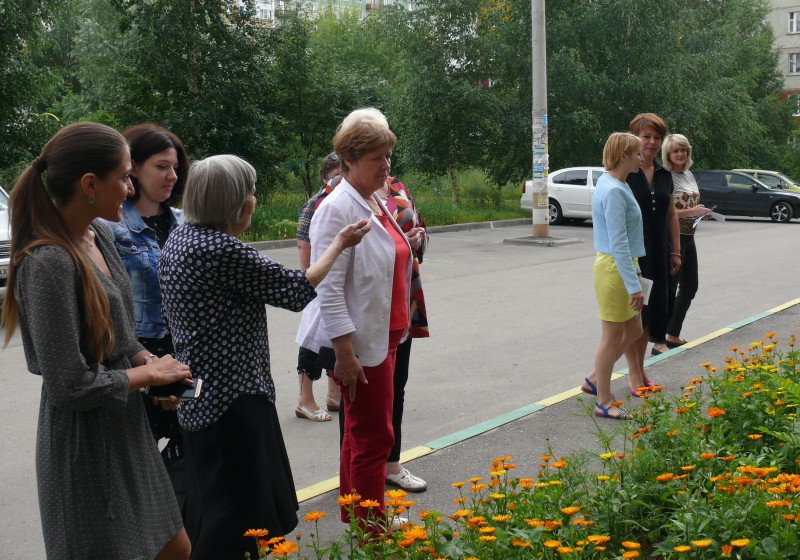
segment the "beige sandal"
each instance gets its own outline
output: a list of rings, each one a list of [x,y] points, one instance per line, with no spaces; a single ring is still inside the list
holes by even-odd
[[[341,401],[336,401],[331,398],[326,396],[326,407],[329,412],[339,412],[341,408]]]
[[[316,411],[311,411],[306,407],[302,405],[298,404],[295,410],[296,417],[300,418],[304,418],[316,422],[322,422],[329,421],[333,418],[331,416],[321,409],[317,409]]]

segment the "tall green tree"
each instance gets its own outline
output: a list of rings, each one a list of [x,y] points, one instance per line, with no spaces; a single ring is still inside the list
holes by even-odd
[[[480,65],[479,41],[475,21],[480,8],[479,0],[432,0],[411,11],[388,8],[380,20],[387,41],[391,41],[396,55],[390,77],[392,84],[389,110],[394,116],[393,126],[397,128],[402,140],[404,159],[409,166],[433,174],[447,173],[450,177],[452,202],[458,202],[457,170],[461,168],[480,164],[486,139],[486,130],[492,118],[492,98],[480,83],[485,76]]]
[[[0,5],[0,181],[8,187],[15,177],[30,161],[57,127],[57,121],[46,113],[47,106],[58,93],[58,83],[49,68],[36,64],[35,59],[40,55],[43,44],[46,24],[49,20],[47,3],[42,0],[4,0]]]

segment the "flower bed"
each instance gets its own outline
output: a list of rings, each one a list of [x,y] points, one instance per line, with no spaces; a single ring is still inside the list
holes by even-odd
[[[795,334],[782,352],[772,332],[745,347],[732,347],[723,365],[701,364],[706,373],[688,381],[680,394],[666,394],[657,389],[647,393],[633,421],[615,423],[616,435],[597,428],[605,452],[596,457],[582,452],[554,459],[552,452],[540,457],[537,478],[516,478],[511,456],[495,458],[487,474],[455,483],[455,512],[416,511],[403,490],[387,491],[387,509],[391,515],[417,514],[404,528],[378,538],[369,538],[353,523],[341,538],[326,547],[319,544],[314,525],[325,512],[307,513],[311,537],[306,543],[300,533],[289,542],[280,537],[267,541],[264,534],[247,532],[260,544],[259,556],[269,551],[274,557],[311,558],[419,559],[430,558],[497,560],[532,558],[608,559],[627,558],[736,558],[773,559],[800,558],[800,429],[795,412],[800,400]],[[340,496],[341,505],[371,507],[357,495]]]

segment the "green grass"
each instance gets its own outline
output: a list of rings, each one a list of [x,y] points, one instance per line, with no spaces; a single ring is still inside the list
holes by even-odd
[[[492,183],[481,170],[469,169],[458,173],[459,203],[453,205],[449,177],[433,177],[412,171],[399,177],[410,190],[420,213],[429,227],[450,224],[524,218],[530,217],[530,212],[521,210],[519,205],[520,187],[519,183],[511,183],[501,186]],[[295,238],[298,214],[307,199],[299,181],[291,181],[266,195],[259,192],[257,205],[250,228],[241,236],[246,242]]]

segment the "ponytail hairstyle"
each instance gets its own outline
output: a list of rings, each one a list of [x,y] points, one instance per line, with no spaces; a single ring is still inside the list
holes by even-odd
[[[82,303],[81,316],[81,339],[90,355],[99,363],[113,349],[114,331],[110,316],[108,299],[91,262],[72,235],[68,225],[59,209],[67,204],[77,193],[81,178],[90,172],[103,180],[121,165],[128,146],[123,136],[106,125],[88,122],[70,124],[57,132],[44,147],[41,152],[16,180],[10,194],[11,248],[11,261],[0,323],[5,327],[5,346],[9,342],[19,322],[18,299],[15,292],[17,271],[26,257],[37,258],[30,253],[40,246],[53,245],[61,247],[71,256],[75,264],[80,284],[78,301]]]

